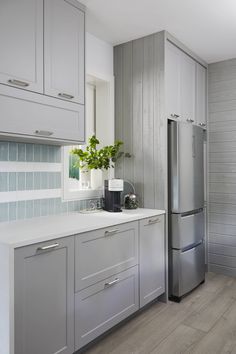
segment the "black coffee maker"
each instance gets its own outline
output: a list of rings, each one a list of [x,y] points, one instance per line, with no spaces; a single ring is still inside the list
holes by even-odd
[[[104,181],[105,198],[104,199],[104,210],[108,211],[109,212],[122,212],[121,207],[121,191],[122,193],[124,187],[124,183],[122,179],[110,179]]]

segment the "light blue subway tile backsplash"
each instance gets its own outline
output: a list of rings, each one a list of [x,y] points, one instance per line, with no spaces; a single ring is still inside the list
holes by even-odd
[[[81,201],[74,201],[62,202],[61,198],[44,198],[46,199],[41,199],[22,201],[6,203],[0,203],[0,222],[6,222],[44,216],[60,214],[65,213],[75,212],[89,207],[87,200]],[[98,201],[98,199],[95,199],[94,202]]]
[[[18,152],[17,154],[18,148],[17,143],[14,142],[10,142],[8,147],[9,149],[9,161],[17,161],[17,160]]]
[[[4,192],[8,191],[8,173],[6,172],[0,172],[0,192]]]
[[[18,146],[18,161],[24,162],[25,160],[26,162],[26,144],[22,143],[19,143]]]
[[[8,177],[9,179],[9,191],[16,191],[17,189],[17,173],[15,172],[10,172]]]
[[[42,162],[61,163],[61,150],[60,146],[53,146],[40,144],[36,144],[8,142],[0,142],[0,161],[9,161],[32,162]]]
[[[9,143],[7,142],[0,142],[0,160],[3,161],[8,161],[9,157]]]
[[[61,198],[49,198],[30,200],[13,201],[8,203],[5,202],[1,202],[1,193],[0,196],[0,222],[10,222],[37,217],[78,211],[89,207],[87,200],[73,201],[64,202]],[[61,172],[43,171],[29,171],[29,169],[24,172],[12,172],[12,168],[10,172],[0,172],[0,192],[30,191],[46,189],[50,190],[57,189],[61,189],[62,185],[61,178]],[[30,144],[11,142],[0,142],[0,162],[3,161],[17,162],[40,163],[61,163],[61,149],[59,146],[55,146],[39,144]]]

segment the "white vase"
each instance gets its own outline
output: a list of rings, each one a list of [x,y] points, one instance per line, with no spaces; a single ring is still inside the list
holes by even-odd
[[[91,188],[91,170],[83,168],[81,168],[80,171],[80,177],[81,189],[87,189]]]
[[[102,170],[98,169],[92,169],[91,172],[91,188],[95,190],[101,189],[103,186],[103,175]]]

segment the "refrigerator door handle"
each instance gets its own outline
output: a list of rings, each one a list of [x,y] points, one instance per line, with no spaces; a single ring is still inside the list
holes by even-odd
[[[192,138],[192,157],[195,158],[196,156],[196,146],[195,135],[193,135]]]

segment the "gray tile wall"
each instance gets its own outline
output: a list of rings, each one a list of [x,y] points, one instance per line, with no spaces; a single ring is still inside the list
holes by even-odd
[[[33,200],[25,200],[6,203],[1,202],[1,192],[24,191],[30,190],[55,189],[61,188],[61,172],[49,172],[45,171],[33,172],[0,172],[0,222],[12,221],[25,219],[35,217],[51,215],[76,211],[90,207],[89,206],[89,200],[84,200],[76,201],[62,202],[61,198],[48,198]],[[61,148],[57,146],[44,145],[38,144],[30,144],[10,142],[0,142],[0,161],[23,162],[29,163],[34,162],[61,163]]]
[[[236,276],[236,59],[224,61],[209,65],[209,159],[209,259],[209,267],[210,271],[217,272],[232,276]]]

